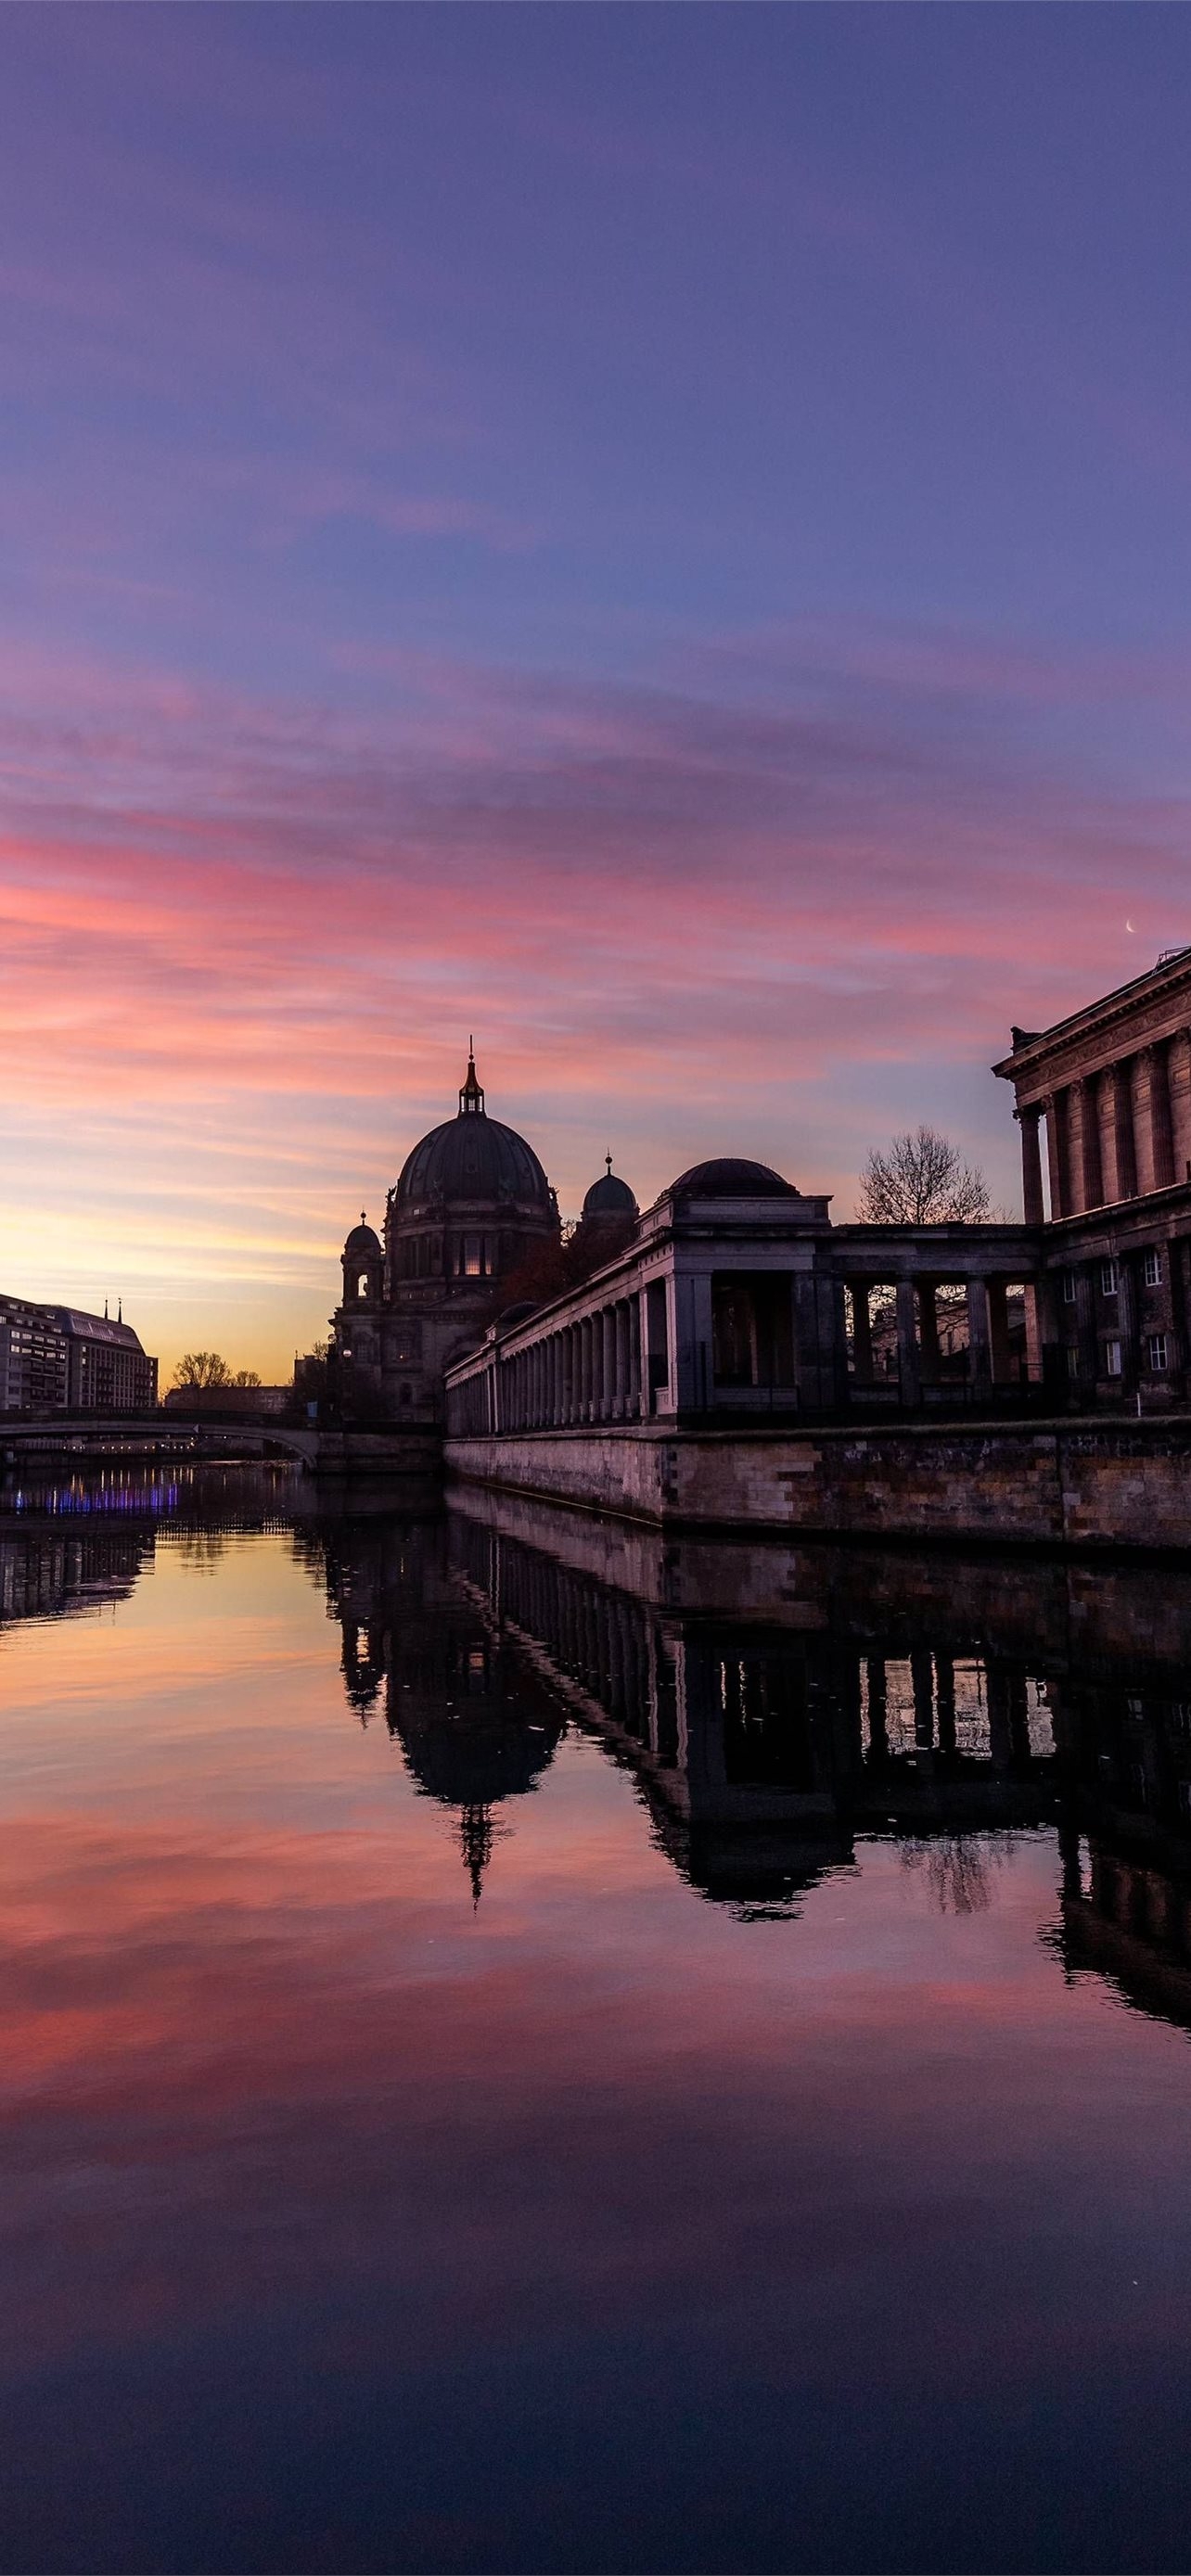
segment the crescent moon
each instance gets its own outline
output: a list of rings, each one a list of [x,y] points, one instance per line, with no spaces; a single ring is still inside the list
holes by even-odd
[[[1127,919],[1125,925],[1127,932],[1132,933],[1134,932],[1134,926],[1132,922]]]

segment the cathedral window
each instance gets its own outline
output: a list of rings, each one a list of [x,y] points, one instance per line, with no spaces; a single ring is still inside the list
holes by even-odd
[[[357,1285],[357,1295],[361,1298],[366,1298],[368,1294],[368,1279],[366,1274],[360,1274]]]
[[[471,1277],[483,1276],[483,1248],[482,1239],[475,1235],[467,1235],[463,1240],[463,1255],[460,1266],[462,1274]]]

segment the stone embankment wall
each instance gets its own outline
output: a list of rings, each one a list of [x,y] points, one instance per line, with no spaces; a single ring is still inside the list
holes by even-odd
[[[322,1429],[310,1437],[310,1461],[319,1477],[334,1478],[405,1477],[431,1479],[442,1477],[442,1441],[435,1428],[412,1427],[406,1430],[382,1425],[374,1429],[353,1426],[342,1430]]]
[[[452,1440],[446,1444],[447,1467],[456,1475],[524,1493],[678,1528],[743,1528],[922,1539],[973,1538],[996,1542],[1191,1548],[1191,1419],[1106,1423],[1103,1419],[968,1427],[921,1424],[799,1433],[680,1431],[635,1427]]]

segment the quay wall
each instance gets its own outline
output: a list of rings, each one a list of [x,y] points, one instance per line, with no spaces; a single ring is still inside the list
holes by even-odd
[[[1100,1417],[1047,1423],[833,1427],[799,1431],[678,1429],[650,1424],[449,1439],[444,1450],[449,1473],[482,1484],[677,1529],[713,1528],[1083,1547],[1191,1548],[1191,1418],[1107,1422]]]

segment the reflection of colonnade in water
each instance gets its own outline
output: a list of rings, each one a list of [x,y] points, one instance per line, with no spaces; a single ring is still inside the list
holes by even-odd
[[[1055,1811],[1054,1761],[1048,1711],[1036,1680],[983,1654],[958,1655],[925,1645],[884,1656],[825,1629],[728,1619],[711,1610],[673,1612],[592,1579],[575,1566],[460,1513],[452,1526],[452,1553],[474,1599],[638,1777],[663,1848],[704,1892],[753,1903],[786,1896],[850,1857],[854,1832],[872,1828],[941,1835],[993,1825],[1034,1824]]]

